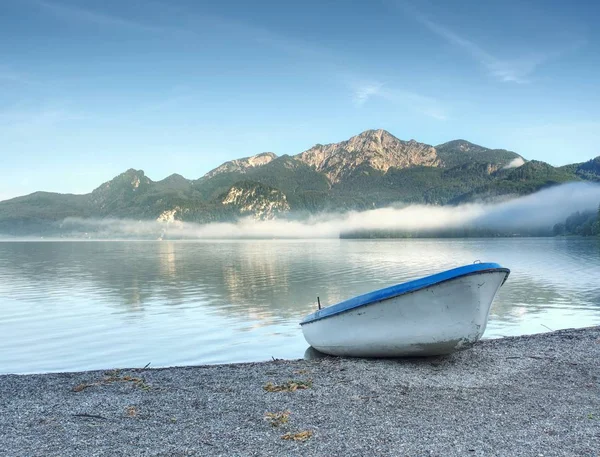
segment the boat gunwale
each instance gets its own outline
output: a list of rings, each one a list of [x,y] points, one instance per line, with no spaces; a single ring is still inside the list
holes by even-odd
[[[477,274],[484,274],[498,272],[504,272],[506,275],[501,285],[503,285],[510,273],[510,269],[506,268],[494,263],[487,263],[485,264],[477,264],[460,267],[432,275],[391,286],[351,298],[314,312],[305,317],[300,323],[301,326],[339,315],[360,308],[412,293],[453,280]],[[348,302],[363,299],[367,299],[371,295],[375,295],[372,299],[363,303],[352,304]],[[338,310],[333,310],[326,314],[322,312],[338,306],[342,308]],[[395,293],[390,289],[400,288],[404,286],[406,288]],[[391,293],[386,296],[376,296],[385,292],[390,291]],[[469,268],[485,266],[485,268],[476,269],[469,271]],[[463,269],[468,270],[463,273],[458,273],[458,271]],[[435,281],[436,276],[441,278]]]

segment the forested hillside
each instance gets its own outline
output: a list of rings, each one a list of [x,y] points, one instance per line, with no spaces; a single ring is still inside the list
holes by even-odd
[[[517,153],[501,149],[489,149],[461,139],[434,146],[412,140],[402,141],[384,130],[368,130],[345,141],[323,145],[319,144],[299,154],[278,156],[271,152],[229,161],[197,179],[187,179],[177,173],[159,181],[153,181],[141,170],[130,169],[85,195],[60,194],[41,192],[0,202],[0,234],[23,235],[60,233],[64,218],[112,218],[161,221],[167,223],[185,221],[202,223],[233,220],[249,216],[260,220],[287,217],[301,218],[316,214],[370,209],[399,204],[453,205],[477,201],[495,201],[528,194],[544,188],[571,181],[600,181],[600,157],[581,163],[558,167],[539,161],[528,161]]]

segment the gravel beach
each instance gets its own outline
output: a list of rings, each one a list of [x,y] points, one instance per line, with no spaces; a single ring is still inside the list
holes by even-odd
[[[423,359],[377,360],[329,358],[230,365],[49,374],[0,376],[0,455],[5,456],[325,456],[600,456],[600,327],[484,341],[470,349],[449,356]]]

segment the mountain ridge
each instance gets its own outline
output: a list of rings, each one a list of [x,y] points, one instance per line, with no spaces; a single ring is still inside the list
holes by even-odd
[[[432,166],[438,166],[439,162],[435,150],[432,146],[412,140],[404,142],[383,129],[365,131],[346,140],[341,142],[322,145],[318,144],[294,157],[326,175],[332,184],[338,183],[348,171],[364,165],[385,173],[390,167],[403,168],[419,165]]]
[[[277,154],[270,152],[264,152],[252,156],[239,159],[235,159],[224,163],[218,167],[206,173],[204,177],[209,178],[221,173],[232,172],[236,172],[245,173],[248,169],[268,164],[268,163],[277,158]]]
[[[454,204],[481,199],[494,199],[527,194],[546,187],[569,181],[600,181],[600,156],[585,162],[556,167],[541,161],[526,161],[520,154],[502,149],[491,149],[460,139],[433,146],[413,140],[403,141],[383,129],[367,130],[339,143],[318,144],[296,155],[278,155],[270,152],[228,161],[197,179],[187,179],[175,173],[155,182],[141,170],[129,169],[97,187],[90,193],[81,195],[38,192],[0,202],[0,233],[46,233],[57,229],[63,219],[69,217],[121,218],[162,221],[168,223],[178,220],[200,222],[231,221],[248,216],[258,219],[278,218],[293,213],[299,217],[321,212],[356,210],[381,207],[396,203],[415,203],[439,205]]]

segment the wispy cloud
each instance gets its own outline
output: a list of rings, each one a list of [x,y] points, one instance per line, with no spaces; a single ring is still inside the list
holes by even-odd
[[[177,18],[176,26],[152,23],[135,18],[128,18],[49,0],[30,0],[35,4],[62,20],[82,24],[93,24],[104,27],[121,29],[132,32],[147,33],[159,33],[175,36],[186,36],[203,42],[207,40],[204,31],[211,30],[229,37],[237,36],[251,42],[318,63],[319,72],[334,75],[341,73],[352,74],[353,70],[345,63],[346,59],[321,45],[281,35],[263,27],[205,13],[199,14],[171,4],[157,1],[148,1],[147,6],[157,12],[162,12],[163,17]],[[353,98],[355,104],[360,107],[373,98],[380,98],[396,104],[408,107],[434,119],[443,120],[447,118],[445,111],[438,100],[410,91],[391,89],[379,81],[363,83],[352,84]],[[180,97],[173,100],[170,96],[163,104],[168,106],[175,102],[181,102]],[[155,109],[163,109],[162,101]]]
[[[527,82],[527,76],[533,72],[537,66],[545,60],[542,56],[534,60],[524,60],[520,62],[514,62],[504,61],[497,58],[472,41],[461,36],[451,30],[440,24],[436,23],[417,13],[415,15],[416,19],[424,25],[431,31],[442,38],[449,43],[462,49],[468,53],[489,71],[493,76],[502,81],[507,82],[523,83]]]
[[[466,52],[481,65],[495,78],[500,81],[521,84],[530,83],[530,77],[539,66],[551,60],[558,58],[564,54],[578,48],[584,44],[584,40],[576,40],[562,48],[549,51],[531,53],[512,59],[502,59],[486,50],[479,44],[459,34],[447,26],[432,20],[412,7],[401,4],[404,10],[433,33],[440,37],[448,43]]]
[[[360,107],[366,104],[369,100],[378,98],[420,113],[429,117],[439,120],[446,120],[447,116],[446,111],[441,102],[435,98],[408,91],[391,88],[378,81],[368,81],[366,82],[355,82],[350,84],[352,91],[353,101],[356,106]]]
[[[131,33],[143,33],[155,35],[160,34],[169,37],[177,37],[189,39],[198,38],[200,35],[190,28],[155,23],[132,18],[119,16],[68,4],[45,0],[30,0],[36,5],[63,21],[83,26],[91,24],[101,27],[119,30]],[[146,4],[149,6],[150,2]]]
[[[146,6],[165,17],[172,17],[177,18],[177,25],[158,24],[87,9],[59,2],[44,0],[31,0],[36,4],[60,19],[72,22],[86,24],[93,24],[135,32],[165,33],[170,35],[181,36],[205,40],[204,30],[218,31],[229,36],[236,35],[253,42],[294,54],[317,55],[322,55],[326,54],[322,48],[306,42],[285,37],[266,29],[213,14],[206,13],[198,14],[170,4],[156,1],[147,1]]]
[[[136,31],[152,32],[165,31],[163,27],[146,24],[129,19],[81,8],[76,6],[42,0],[36,0],[33,2],[52,14],[61,19],[85,23],[92,23],[97,25],[121,28]]]
[[[365,104],[370,98],[374,97],[381,96],[383,84],[375,82],[376,83],[366,83],[359,86],[355,88],[353,95],[353,100],[356,105],[361,106]]]
[[[5,83],[34,84],[34,82],[29,75],[19,71],[16,71],[13,67],[6,65],[0,64],[0,84]]]
[[[33,108],[23,107],[16,107],[10,108],[0,111],[0,132],[3,135],[30,135],[41,130],[46,130],[54,127],[59,124],[80,120],[86,118],[80,113],[74,112],[61,106],[52,106],[47,105]]]
[[[521,166],[525,163],[524,159],[520,157],[517,157],[509,162],[508,164],[503,167],[503,169],[506,169],[517,168]]]

